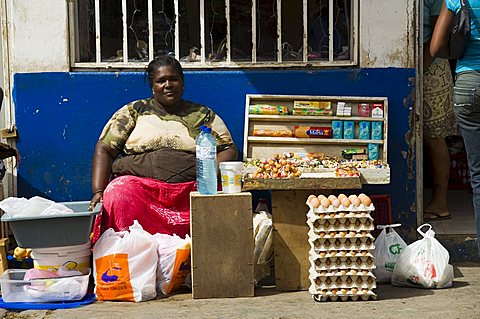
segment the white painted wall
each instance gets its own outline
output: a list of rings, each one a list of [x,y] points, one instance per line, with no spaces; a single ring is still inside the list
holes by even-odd
[[[68,2],[65,0],[43,0],[39,1],[25,0],[6,0],[7,4],[8,28],[8,32],[10,48],[10,62],[12,74],[19,72],[69,71],[69,50],[68,46],[69,42],[67,7]]]
[[[2,0],[7,2],[8,32],[10,44],[10,64],[12,73],[20,72],[69,71],[69,44],[67,0],[43,0],[39,1],[25,0]],[[359,51],[359,66],[363,68],[382,67],[415,67],[415,45],[416,34],[415,30],[416,16],[415,9],[417,0],[359,0],[360,6]]]
[[[360,67],[364,68],[381,67],[398,67],[415,68],[415,49],[417,33],[416,23],[417,19],[416,9],[416,2],[421,0],[360,0],[360,14],[359,55]]]

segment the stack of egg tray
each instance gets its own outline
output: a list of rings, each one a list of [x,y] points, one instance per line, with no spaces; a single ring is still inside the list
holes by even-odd
[[[311,248],[309,252],[309,258],[311,265],[309,272],[309,277],[311,284],[309,290],[314,300],[318,301],[375,300],[377,295],[372,290],[376,288],[376,279],[372,272],[375,267],[375,260],[372,253],[374,248],[374,238],[370,233],[374,228],[373,219],[370,214],[374,209],[373,203],[367,207],[363,204],[355,207],[352,203],[348,208],[341,205],[337,207],[330,205],[327,209],[320,205],[317,209],[307,202],[310,209],[307,215],[307,223],[310,228],[308,235]]]

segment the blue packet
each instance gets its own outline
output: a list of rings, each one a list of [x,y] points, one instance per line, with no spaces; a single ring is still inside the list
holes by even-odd
[[[358,138],[361,139],[366,140],[370,139],[370,122],[366,121],[362,121],[360,122],[359,123],[359,134]]]
[[[382,140],[383,138],[383,122],[372,122],[371,125],[371,139],[374,140]]]
[[[378,160],[379,158],[379,144],[369,143],[368,146],[368,159],[371,160]]]
[[[342,139],[343,137],[343,121],[339,121],[335,120],[336,121],[332,121],[332,137],[335,139]]]
[[[343,130],[343,138],[346,139],[354,139],[355,126],[353,121],[344,121]]]

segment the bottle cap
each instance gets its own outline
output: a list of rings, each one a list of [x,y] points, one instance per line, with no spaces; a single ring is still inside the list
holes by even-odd
[[[204,125],[203,124],[200,128],[200,130],[207,133],[211,133],[211,128]]]

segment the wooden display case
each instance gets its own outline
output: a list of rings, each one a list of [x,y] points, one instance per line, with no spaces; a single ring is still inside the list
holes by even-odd
[[[368,149],[369,143],[378,145],[379,159],[386,163],[388,156],[388,101],[386,97],[317,96],[283,95],[261,95],[247,94],[246,100],[243,161],[246,161],[251,158],[263,159],[272,157],[274,153],[282,154],[287,152],[302,153],[322,153],[328,156],[342,158],[342,150],[350,148],[361,148]],[[376,169],[366,169],[360,168],[360,178],[337,178],[344,181],[335,181],[334,169],[319,169],[314,172],[304,173],[300,179],[293,188],[298,189],[305,189],[314,188],[315,182],[310,179],[328,179],[333,189],[352,188],[361,188],[361,184],[388,184],[390,180],[390,168]],[[320,138],[310,137],[306,138],[288,137],[254,136],[253,131],[257,129],[270,130],[294,130],[295,126],[312,126],[331,127],[333,121],[353,121],[355,126],[354,139],[334,138]],[[291,115],[294,108],[294,101],[325,101],[330,102],[334,115]],[[359,139],[359,125],[361,121],[372,122],[381,122],[383,131],[382,139]],[[285,183],[277,180],[256,180],[245,178],[244,189],[286,189]],[[288,115],[275,115],[249,114],[250,105],[264,105],[283,106],[289,109]],[[383,118],[364,117],[358,116],[357,106],[361,103],[366,103],[370,105],[379,104],[383,105]],[[342,102],[351,107],[352,112],[351,116],[335,116],[338,102]]]

